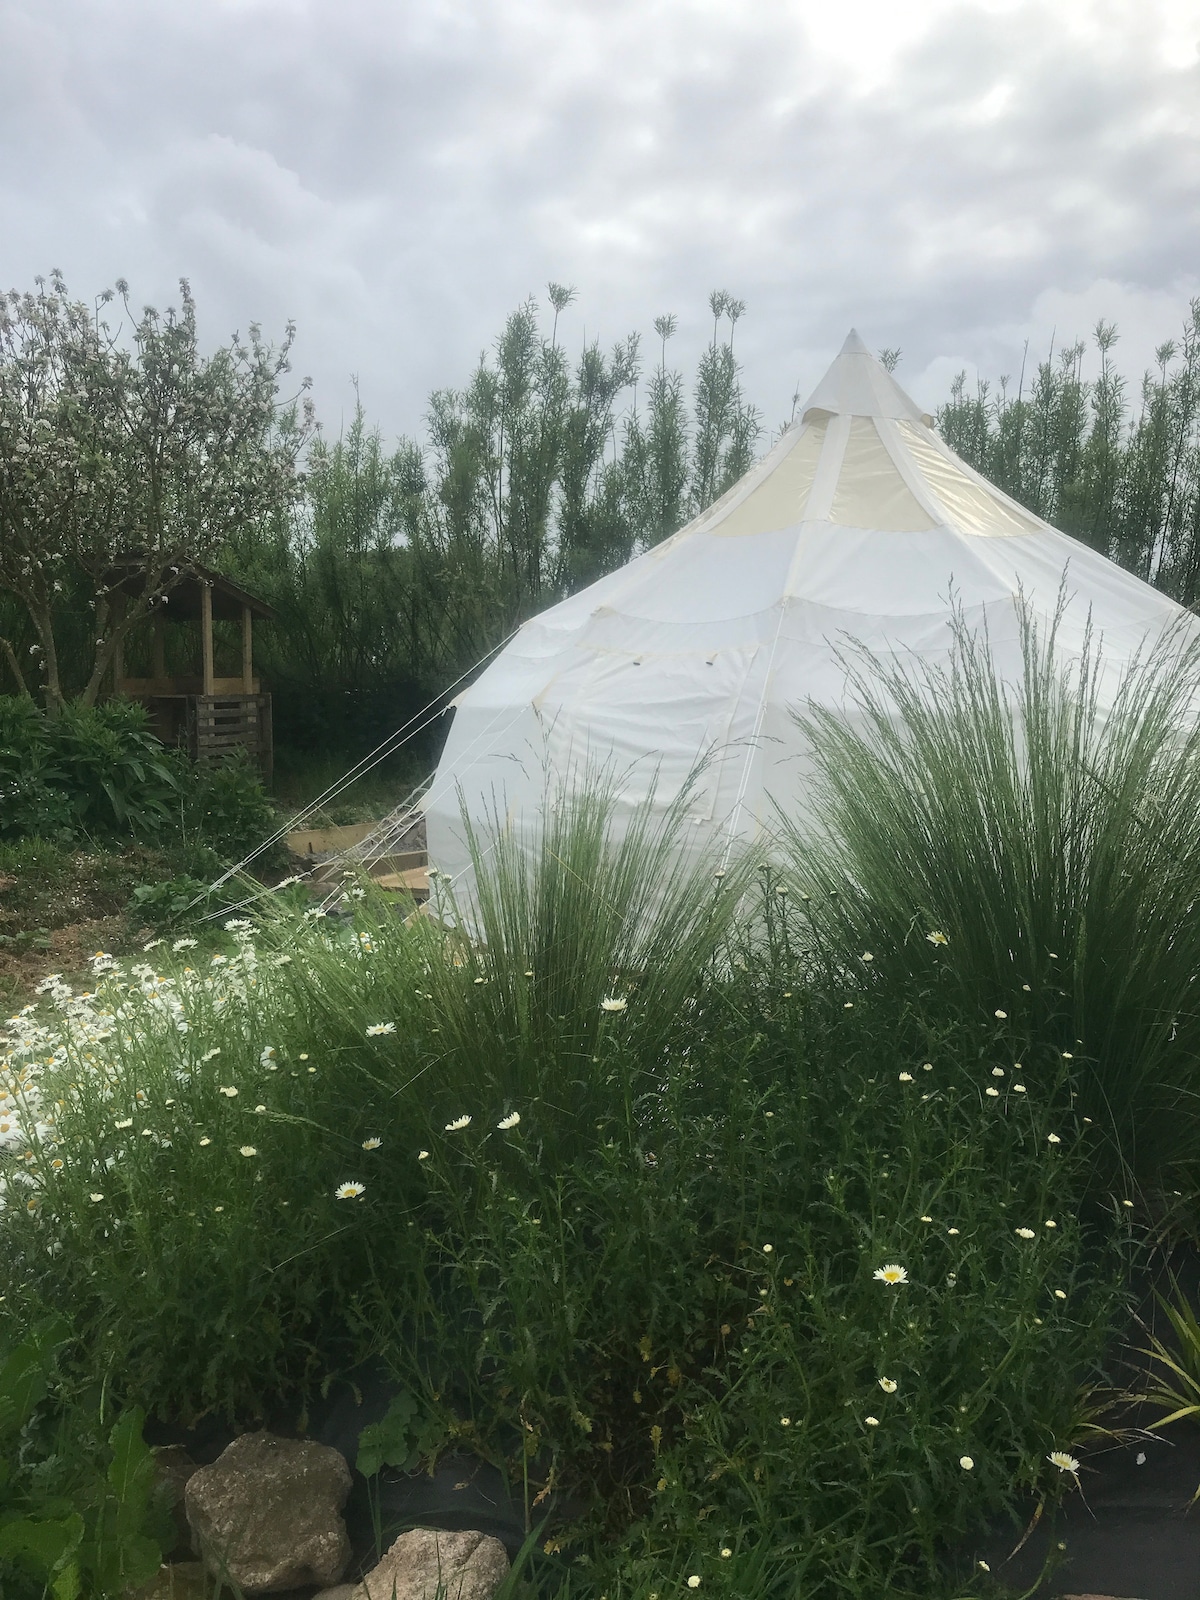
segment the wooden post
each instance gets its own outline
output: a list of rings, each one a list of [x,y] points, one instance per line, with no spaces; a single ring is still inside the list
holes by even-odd
[[[212,590],[210,584],[201,581],[202,678],[203,682],[202,693],[206,696],[212,696],[214,692],[214,658],[212,600]]]
[[[156,608],[153,617],[153,639],[152,676],[155,681],[155,687],[161,689],[166,676],[165,651],[165,620],[161,608]]]
[[[251,609],[247,604],[242,606],[242,666],[243,694],[250,695],[254,692],[253,681],[253,656],[252,651],[253,621]]]

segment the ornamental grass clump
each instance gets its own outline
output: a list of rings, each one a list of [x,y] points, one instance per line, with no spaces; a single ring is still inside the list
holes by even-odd
[[[815,754],[814,829],[783,826],[806,925],[796,936],[844,979],[848,1000],[862,983],[890,992],[895,1008],[939,1009],[990,1022],[1016,1060],[1033,1046],[1074,1060],[1080,1105],[1113,1137],[1105,1181],[1121,1160],[1149,1185],[1161,1184],[1174,1165],[1195,1167],[1200,1083],[1200,925],[1194,913],[1200,898],[1200,638],[1191,622],[1168,630],[1118,675],[1089,631],[1069,649],[1063,643],[1064,607],[1044,630],[1022,603],[1015,657],[956,615],[949,655],[940,660],[881,661],[863,651],[847,654],[852,716],[812,708],[799,717]]]

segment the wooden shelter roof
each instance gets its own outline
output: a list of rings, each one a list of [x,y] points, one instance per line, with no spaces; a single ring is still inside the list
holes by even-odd
[[[201,588],[207,585],[211,590],[213,619],[221,621],[239,621],[245,606],[254,616],[271,621],[277,614],[270,605],[213,569],[195,561],[181,561],[171,565],[178,570],[178,577],[169,577],[161,589],[164,597],[162,614],[167,620],[196,621],[202,617]],[[118,560],[105,576],[110,587],[131,596],[141,596],[146,586],[144,559],[135,553]]]

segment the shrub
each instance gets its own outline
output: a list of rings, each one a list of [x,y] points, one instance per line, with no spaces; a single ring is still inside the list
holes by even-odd
[[[276,831],[278,820],[257,769],[243,752],[237,752],[221,761],[199,764],[189,772],[182,815],[184,833],[214,852],[225,862],[243,857]],[[277,850],[265,858],[268,863],[277,859],[283,852]]]
[[[0,807],[0,839],[12,840],[30,836],[70,838],[120,833],[143,838],[156,834],[170,819],[183,789],[180,762],[150,733],[145,710],[132,702],[110,701],[99,707],[68,705],[54,718],[44,715],[29,700],[0,697],[0,789],[7,790],[5,806]]]
[[[982,1024],[1000,1019],[1013,1060],[1038,1044],[1074,1060],[1080,1107],[1113,1135],[1103,1181],[1112,1183],[1114,1162],[1125,1161],[1148,1183],[1165,1182],[1171,1166],[1196,1163],[1200,1079],[1200,1013],[1193,1000],[1200,969],[1200,858],[1194,846],[1200,811],[1200,643],[1193,632],[1171,632],[1118,674],[1089,635],[1072,659],[1058,646],[1060,615],[1045,632],[1021,606],[1019,662],[1010,676],[988,640],[957,616],[949,661],[884,664],[861,652],[846,659],[858,712],[851,719],[814,709],[800,719],[815,752],[814,803],[820,834],[787,827],[795,886],[811,895],[806,941],[825,951],[848,983],[888,989],[895,1010],[926,1005]]]
[[[63,842],[128,838],[165,844],[178,838],[207,847],[225,860],[242,856],[275,830],[276,817],[256,769],[241,752],[221,762],[189,765],[180,752],[165,748],[150,730],[145,709],[134,702],[114,700],[93,708],[69,703],[54,717],[47,717],[29,700],[0,696],[0,842],[35,837]]]

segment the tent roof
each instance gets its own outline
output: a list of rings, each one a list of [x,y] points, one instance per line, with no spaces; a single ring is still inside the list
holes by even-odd
[[[851,329],[838,356],[808,399],[801,413],[801,423],[822,412],[832,415],[844,414],[911,419],[931,428],[934,418],[915,404],[900,387],[889,372],[870,352],[855,329]]]
[[[817,524],[876,532],[916,533],[946,530],[971,537],[1008,537],[1049,527],[966,465],[933,431],[933,419],[908,396],[852,329],[840,353],[808,399],[799,421],[787,428],[773,449],[722,498],[673,537],[677,541],[697,532],[726,536],[767,533],[796,524]]]

